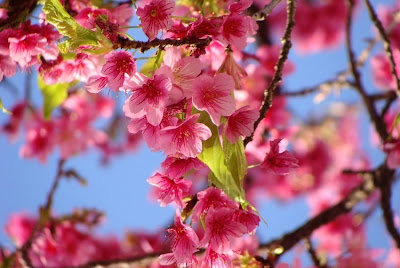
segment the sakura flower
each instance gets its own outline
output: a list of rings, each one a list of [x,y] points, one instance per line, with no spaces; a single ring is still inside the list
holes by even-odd
[[[264,160],[259,167],[271,169],[275,173],[279,175],[285,175],[289,173],[290,168],[295,168],[299,167],[298,161],[290,152],[286,151],[279,153],[279,144],[282,140],[282,138],[278,138],[270,142],[270,152],[266,156]]]
[[[12,77],[16,72],[17,66],[15,62],[7,55],[1,55],[0,53],[0,82],[3,78],[3,76],[10,77]]]
[[[222,208],[226,207],[234,209],[238,209],[238,204],[232,200],[220,189],[214,187],[210,187],[203,191],[202,191],[197,194],[198,201],[193,209],[192,218],[193,222],[197,222],[200,218],[202,214],[207,212],[210,208]]]
[[[222,26],[222,42],[228,43],[235,48],[240,50],[244,49],[247,45],[247,36],[254,34],[258,27],[255,21],[251,17],[247,16],[240,15],[236,13],[233,13],[226,17],[225,16]]]
[[[136,61],[131,54],[125,51],[113,51],[105,56],[106,62],[102,68],[101,72],[108,78],[108,84],[111,90],[116,91],[122,86],[125,79],[125,73],[129,76],[133,75],[136,71]]]
[[[106,87],[108,83],[108,78],[103,76],[97,75],[90,77],[85,85],[85,89],[86,88],[88,92],[93,93],[99,93],[102,89]]]
[[[18,38],[16,37],[10,37],[8,40],[10,44],[9,46],[10,52],[10,57],[15,61],[20,64],[23,68],[29,66],[32,60],[36,60],[34,57],[42,53],[45,53],[46,49],[47,41],[44,37],[36,33],[28,34]]]
[[[214,78],[207,75],[203,75],[197,78],[193,82],[193,104],[197,109],[201,111],[206,111],[210,115],[211,119],[214,124],[219,125],[221,116],[228,116],[232,115],[235,111],[235,101],[231,95],[232,91],[235,86],[234,81],[232,77],[226,74],[217,74]]]
[[[217,72],[220,73],[225,73],[232,76],[234,78],[235,84],[235,88],[240,90],[241,86],[242,88],[240,79],[247,76],[247,72],[236,62],[233,56],[231,51],[228,51],[226,57],[224,61],[220,67]]]
[[[207,167],[197,158],[181,158],[167,157],[163,163],[161,165],[166,171],[167,175],[174,178],[183,176],[190,171],[194,169],[201,169]]]
[[[150,184],[159,188],[160,189],[159,193],[158,200],[161,201],[161,206],[165,206],[173,201],[180,207],[183,208],[184,205],[182,201],[182,195],[188,192],[192,183],[191,181],[185,180],[181,178],[172,179],[166,176],[159,173],[157,173],[147,180]]]
[[[175,2],[172,0],[152,0],[147,4],[143,8],[139,7],[136,12],[139,17],[141,21],[141,25],[144,32],[149,38],[150,41],[156,38],[157,34],[159,30],[166,30],[170,29],[173,24],[173,22],[170,17],[173,12],[175,8]]]
[[[238,222],[244,225],[247,229],[246,233],[254,233],[259,224],[260,220],[260,217],[253,212],[252,211],[248,211],[241,209],[240,209],[236,211],[233,216],[233,220]]]
[[[385,152],[387,152],[388,153],[387,162],[388,167],[392,169],[395,169],[400,166],[400,141],[395,141],[391,142],[385,143],[384,148]]]
[[[210,248],[207,248],[206,254],[201,267],[204,268],[212,267],[219,268],[231,268],[232,266],[232,262],[228,255],[224,254],[219,254]]]
[[[242,224],[234,220],[233,217],[234,210],[230,208],[220,208],[218,209],[210,208],[207,214],[205,222],[206,228],[204,236],[200,243],[203,247],[208,243],[208,248],[214,251],[219,254],[225,254],[231,251],[230,243],[229,239],[232,237],[239,237],[247,232],[247,228]]]
[[[212,136],[211,132],[209,128],[205,125],[200,123],[196,123],[200,115],[196,114],[189,117],[184,121],[176,126],[172,126],[164,128],[160,131],[160,146],[163,151],[168,155],[180,155],[184,157],[195,157],[201,153],[202,149],[202,140],[206,140]]]
[[[132,89],[132,94],[127,100],[125,104],[127,112],[125,114],[129,117],[136,117],[135,114],[145,113],[147,121],[154,126],[159,125],[163,117],[164,110],[168,97],[168,93],[172,88],[171,82],[167,76],[163,75],[154,75],[153,78],[147,80],[145,83],[138,87]],[[133,115],[128,114],[132,113]]]
[[[36,220],[31,216],[25,213],[17,213],[19,214],[14,214],[10,216],[5,227],[5,229],[6,233],[10,236],[17,247],[21,247],[29,238],[34,228]]]
[[[250,136],[254,129],[254,122],[258,117],[258,112],[254,110],[250,110],[250,106],[246,106],[239,109],[229,117],[225,125],[225,134],[229,142],[233,144],[237,141],[240,136],[247,137],[245,136]]]
[[[192,263],[194,258],[193,253],[196,252],[199,245],[199,240],[197,235],[193,229],[189,226],[183,223],[181,217],[179,210],[176,210],[174,221],[174,227],[167,230],[173,239],[172,246],[173,256],[170,254],[165,254],[160,256],[161,260],[165,259],[166,257],[172,259],[176,262],[178,266],[186,266]]]

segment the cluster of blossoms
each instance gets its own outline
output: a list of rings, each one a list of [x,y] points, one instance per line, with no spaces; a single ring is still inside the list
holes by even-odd
[[[45,0],[45,14],[40,13],[38,25],[27,20],[16,29],[0,30],[0,80],[15,76],[18,67],[22,72],[36,69],[45,85],[67,84],[71,87],[53,115],[49,119],[42,115],[48,107],[36,108],[29,98],[12,107],[10,119],[0,129],[11,140],[15,140],[22,125],[26,136],[20,156],[45,162],[56,147],[63,161],[92,148],[99,148],[106,161],[116,154],[132,150],[142,139],[152,151],[162,151],[166,157],[159,170],[146,181],[153,186],[152,195],[162,206],[177,205],[173,224],[166,231],[170,244],[163,243],[163,234],[128,233],[124,242],[112,237],[104,238],[94,237],[89,229],[93,224],[88,219],[55,217],[43,226],[42,221],[23,214],[11,217],[5,229],[19,249],[34,235],[28,254],[34,267],[64,267],[81,265],[88,262],[137,257],[155,253],[164,253],[148,267],[209,267],[226,268],[238,266],[261,267],[257,259],[258,238],[254,235],[261,218],[253,206],[265,197],[288,201],[306,194],[312,217],[343,199],[363,180],[360,174],[342,174],[345,169],[366,170],[371,168],[358,135],[347,130],[357,127],[358,119],[353,109],[336,108],[335,117],[321,117],[309,127],[294,126],[291,114],[286,110],[287,100],[279,87],[266,117],[260,115],[259,108],[264,102],[265,91],[277,71],[276,63],[280,56],[280,46],[266,41],[252,52],[244,51],[260,27],[247,12],[253,4],[262,9],[269,0],[207,1],[178,5],[172,0],[143,0],[136,9],[125,3],[119,4],[85,0]],[[393,248],[386,263],[377,261],[378,254],[367,247],[365,231],[356,212],[352,211],[333,220],[313,233],[318,242],[318,252],[334,259],[339,267],[380,267],[400,264],[400,254]],[[300,52],[313,52],[336,46],[342,41],[345,27],[346,0],[299,1],[292,40]],[[391,140],[384,143],[388,167],[394,169],[400,165],[400,133],[394,126],[396,112],[391,110],[385,117],[386,130],[391,133]],[[381,89],[394,89],[396,85],[386,56],[378,54],[371,61],[375,84]],[[150,70],[140,69],[137,54],[127,49],[133,43],[141,50],[159,46],[157,53],[147,64]],[[142,43],[130,40],[127,30],[135,10],[142,30],[149,40]],[[282,4],[267,19],[272,32],[280,32],[284,26],[285,11]],[[390,31],[396,62],[400,57],[400,36],[398,27]],[[394,10],[381,8],[382,21],[386,28],[394,21]],[[294,64],[288,60],[281,71],[284,77],[294,72]],[[98,118],[111,118],[109,126],[102,130],[96,127]],[[15,257],[11,252],[1,249],[0,264]],[[18,251],[12,267],[23,267],[23,257]],[[379,196],[373,195],[363,203],[370,209],[377,201]],[[115,95],[126,97],[123,107],[115,107]],[[0,20],[8,19],[6,10],[0,8]],[[64,40],[62,35],[76,38],[77,45],[70,40]],[[246,145],[243,140],[254,135],[253,140]],[[122,128],[124,140],[116,138]],[[103,95],[107,87],[112,98]],[[290,267],[282,262],[277,268]],[[256,130],[254,125],[257,119],[261,120]],[[169,39],[158,39],[162,34]],[[302,267],[298,261],[293,267]],[[34,229],[42,224],[40,231]]]

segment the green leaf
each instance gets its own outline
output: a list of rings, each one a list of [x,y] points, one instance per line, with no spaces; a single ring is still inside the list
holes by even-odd
[[[66,99],[68,94],[67,95],[68,90],[72,85],[72,83],[61,83],[52,85],[48,85],[44,83],[44,82],[40,76],[38,76],[38,83],[39,87],[44,99],[44,107],[43,111],[45,119],[47,120],[50,118],[52,111],[56,108]]]
[[[11,111],[10,111],[4,107],[2,101],[0,97],[0,110],[4,113],[8,114],[12,114]]]
[[[243,156],[239,156],[241,149],[240,145],[232,145],[224,151],[221,145],[217,126],[212,123],[209,116],[206,112],[202,112],[198,121],[208,126],[212,133],[212,137],[203,142],[203,149],[198,158],[209,167],[210,171],[209,178],[210,182],[222,190],[230,197],[234,200],[243,204],[247,204],[243,187],[242,188],[244,175],[243,170],[247,168],[247,161],[246,163],[243,148]],[[237,164],[244,166],[235,167],[233,166]]]
[[[72,16],[71,17],[58,0],[46,0],[42,11],[46,14],[46,20],[57,28],[60,34],[68,37],[59,47],[60,50],[64,55],[69,49],[74,50],[82,46],[88,46],[91,47],[80,51],[92,54],[96,54],[105,53],[112,50],[112,44],[102,33],[100,29],[94,32],[81,26]]]
[[[152,75],[154,71],[160,67],[163,60],[163,55],[164,57],[165,51],[163,50],[158,50],[154,56],[154,58],[149,59],[142,67],[140,70],[140,72],[147,76],[148,76]]]

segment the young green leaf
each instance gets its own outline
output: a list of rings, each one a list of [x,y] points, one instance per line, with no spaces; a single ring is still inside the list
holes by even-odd
[[[10,111],[4,107],[2,101],[0,97],[0,109],[3,113],[10,114],[11,114],[11,111]]]
[[[38,76],[38,84],[44,100],[44,107],[43,109],[44,117],[47,121],[50,118],[52,111],[60,105],[67,97],[67,93],[72,84],[70,83],[61,83],[52,85],[48,85],[44,83],[44,82],[40,76]]]

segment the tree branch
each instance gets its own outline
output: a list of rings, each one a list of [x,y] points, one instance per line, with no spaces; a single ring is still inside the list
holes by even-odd
[[[135,41],[120,37],[119,37],[116,43],[113,48],[116,49],[120,48],[127,49],[139,49],[143,52],[156,47],[177,46],[187,45],[195,47],[199,49],[203,48],[209,45],[213,38],[208,37],[204,39],[195,38],[195,37],[179,39],[180,40],[174,39],[155,39],[151,41],[143,42],[145,41]]]
[[[383,41],[385,53],[386,53],[390,63],[390,67],[392,75],[395,80],[397,88],[396,91],[399,96],[400,94],[400,81],[396,71],[396,64],[394,60],[393,52],[391,46],[390,41],[381,22],[377,16],[377,15],[372,6],[369,0],[365,0],[366,5],[371,19],[378,31]]]
[[[355,80],[355,88],[361,96],[366,107],[371,120],[374,125],[376,130],[380,137],[382,141],[385,141],[388,136],[388,132],[387,132],[385,123],[381,119],[378,114],[373,103],[367,94],[362,84],[361,80],[361,76],[358,70],[353,51],[352,52],[351,30],[353,14],[354,4],[354,0],[348,0],[348,8],[346,22],[346,47],[350,65],[351,72]]]
[[[282,46],[278,60],[275,66],[275,72],[273,77],[268,87],[264,92],[264,99],[259,111],[260,115],[254,124],[254,130],[251,135],[245,138],[244,143],[245,146],[253,139],[254,133],[262,119],[264,119],[268,110],[272,105],[272,101],[274,92],[282,78],[282,74],[285,63],[288,57],[289,52],[292,45],[291,40],[291,33],[293,28],[295,24],[295,20],[296,0],[287,0],[287,20],[286,27],[284,35],[282,39]]]

